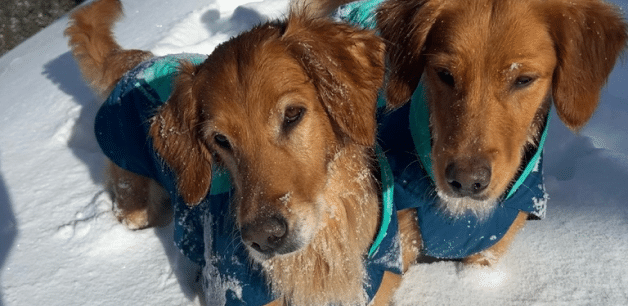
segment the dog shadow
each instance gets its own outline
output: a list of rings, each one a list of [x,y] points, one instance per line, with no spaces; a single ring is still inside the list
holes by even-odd
[[[95,96],[82,78],[79,68],[70,52],[66,52],[44,65],[44,75],[75,101],[81,108],[80,114],[72,130],[68,145],[74,155],[88,167],[92,181],[105,187],[106,176],[105,172],[106,164],[106,158],[99,146],[94,133],[95,117],[102,102]],[[176,276],[181,289],[185,296],[191,301],[200,295],[200,285],[194,283],[199,280],[198,271],[198,266],[184,258],[176,248],[173,241],[173,229],[172,224],[162,228],[155,228],[154,232],[162,244],[173,272]],[[0,188],[0,225],[9,224],[10,220],[4,220],[11,215],[4,210],[10,210],[10,204],[4,204],[5,193]],[[10,247],[9,239],[4,237],[4,232],[0,244],[0,265],[4,261],[6,244]],[[15,236],[15,232],[10,238]]]
[[[97,142],[93,131],[96,114],[101,103],[84,81],[81,76],[79,69],[70,52],[67,52],[45,64],[43,74],[46,77],[62,91],[72,97],[75,102],[81,107],[79,118],[77,119],[68,142],[68,146],[76,157],[87,165],[90,172],[90,176],[93,181],[98,184],[103,184],[105,180],[105,158],[100,149]]]
[[[173,272],[177,279],[183,294],[191,301],[198,297],[201,305],[205,305],[202,281],[202,270],[199,265],[191,261],[181,253],[174,243],[174,222],[171,222],[169,225],[161,227],[156,227],[153,229],[156,235],[160,240],[163,246]]]
[[[2,176],[0,174],[0,279],[5,264],[18,232],[17,222],[14,215],[9,195]],[[4,305],[2,296],[3,294],[0,287],[0,306]]]
[[[215,34],[220,33],[227,34],[231,37],[238,35],[242,32],[250,29],[269,20],[270,18],[253,9],[242,6],[238,6],[233,13],[228,19],[222,18],[218,10],[209,10],[201,16],[201,21],[205,26],[209,32]]]

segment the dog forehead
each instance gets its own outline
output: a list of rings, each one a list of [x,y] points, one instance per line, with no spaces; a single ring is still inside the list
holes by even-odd
[[[236,46],[241,48],[234,48],[224,56],[217,57],[207,61],[202,73],[198,74],[194,88],[195,93],[202,104],[203,110],[211,117],[216,116],[221,113],[238,113],[249,118],[259,115],[263,117],[279,108],[278,102],[286,95],[297,96],[301,94],[309,97],[314,89],[303,69],[293,57],[288,54],[284,46],[278,41],[270,40],[254,46]]]
[[[430,44],[434,47],[426,53],[438,55],[435,60],[449,66],[463,66],[461,68],[475,67],[487,71],[501,72],[513,68],[526,68],[539,69],[550,66],[546,64],[554,54],[553,43],[546,24],[538,11],[536,1],[482,0],[478,1],[449,1],[443,6],[441,13],[430,34]]]
[[[309,109],[322,107],[319,102],[317,92],[298,62],[276,45],[270,46],[259,46],[245,55],[247,60],[240,60],[235,56],[224,58],[214,64],[220,68],[214,69],[206,69],[205,76],[199,75],[195,87],[196,95],[200,103],[204,132],[207,136],[216,131],[235,137],[243,141],[247,139],[272,139],[282,122],[284,113],[289,105],[297,105]]]

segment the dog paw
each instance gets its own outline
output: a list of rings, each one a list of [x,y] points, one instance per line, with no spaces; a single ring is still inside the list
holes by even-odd
[[[457,265],[457,271],[461,279],[466,283],[471,284],[475,287],[483,289],[492,289],[501,287],[509,281],[509,274],[507,270],[504,270],[504,266],[498,263],[499,258],[495,256],[495,254],[489,251],[484,251],[465,258],[462,262]]]
[[[108,185],[111,191],[113,206],[113,212],[117,219],[128,228],[132,230],[138,230],[156,226],[159,227],[168,225],[172,219],[172,206],[171,206],[168,192],[155,181],[148,178],[131,173],[116,166],[112,166],[110,170],[112,174],[112,178]]]
[[[119,222],[123,224],[128,228],[132,230],[138,230],[150,227],[150,224],[147,210],[125,211],[117,209],[114,209],[114,213]]]
[[[498,257],[490,251],[483,251],[464,258],[463,263],[466,266],[474,266],[489,267],[494,265],[498,262]]]

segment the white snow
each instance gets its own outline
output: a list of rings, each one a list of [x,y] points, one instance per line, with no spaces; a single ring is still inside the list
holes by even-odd
[[[104,158],[93,136],[92,127],[98,101],[82,81],[62,35],[67,23],[65,16],[0,58],[0,305],[200,305],[196,268],[180,255],[173,245],[172,227],[132,231],[119,224],[111,212],[111,202],[103,187]],[[396,297],[399,305],[628,305],[628,124],[628,67],[617,65],[602,96],[600,108],[588,126],[576,137],[556,119],[552,121],[546,147],[545,164],[546,185],[549,196],[546,220],[529,223],[518,236],[509,252],[493,269],[468,269],[452,261],[412,266]],[[217,44],[265,19],[285,16],[287,0],[198,0],[176,1],[154,0],[132,1],[124,1],[126,16],[116,26],[115,32],[122,47],[148,49],[159,55],[184,51],[210,53]],[[628,2],[616,0],[626,12]]]

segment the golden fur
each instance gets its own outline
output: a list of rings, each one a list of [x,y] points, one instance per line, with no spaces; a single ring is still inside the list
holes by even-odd
[[[443,207],[455,215],[471,211],[480,216],[489,214],[514,181],[521,169],[526,151],[537,146],[541,130],[552,101],[561,120],[575,132],[584,126],[596,109],[600,92],[619,55],[626,45],[627,26],[618,9],[600,0],[532,0],[528,1],[512,0],[388,0],[381,5],[376,15],[379,33],[386,43],[387,65],[386,95],[390,108],[397,108],[406,103],[421,79],[425,87],[430,115],[430,127],[433,141],[432,160],[437,192]],[[466,258],[468,263],[488,263],[497,259],[507,248],[515,233],[525,224],[526,214],[521,213],[507,234],[495,247],[484,252],[489,258],[480,254]],[[294,0],[296,4],[306,8],[311,16],[322,17],[348,0]]]
[[[150,133],[156,150],[177,175],[177,190],[188,205],[195,205],[205,198],[211,183],[212,165],[226,167],[230,172],[235,190],[233,205],[236,221],[252,260],[260,264],[278,298],[273,304],[308,305],[353,305],[366,303],[363,286],[365,276],[363,259],[377,231],[380,211],[377,180],[373,176],[372,148],[376,142],[375,99],[383,80],[384,45],[373,33],[325,20],[308,18],[292,12],[285,22],[268,23],[243,33],[218,47],[202,65],[182,63],[171,98],[152,119]],[[95,91],[104,98],[126,71],[153,55],[145,51],[121,49],[114,40],[111,29],[122,10],[119,0],[99,0],[72,13],[66,34],[70,39],[70,46],[84,76]],[[110,163],[110,177],[119,219],[132,228],[143,228],[161,224],[171,218],[165,194],[153,180],[133,174]],[[404,235],[404,267],[416,258],[418,233],[412,213],[405,213],[400,221],[409,232]],[[387,304],[401,277],[388,273],[376,298],[376,304]]]

